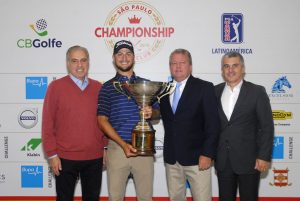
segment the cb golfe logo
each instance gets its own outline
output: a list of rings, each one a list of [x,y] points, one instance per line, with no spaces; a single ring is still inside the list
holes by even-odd
[[[37,19],[35,26],[32,24],[29,25],[32,30],[37,34],[40,36],[46,36],[48,33],[46,29],[47,27],[47,23],[45,19],[39,19],[38,21]]]

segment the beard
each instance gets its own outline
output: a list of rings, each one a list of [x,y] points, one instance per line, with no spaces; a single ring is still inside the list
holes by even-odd
[[[127,67],[123,68],[115,63],[115,66],[119,71],[124,72],[128,72],[132,70],[134,65],[134,63],[131,65]]]

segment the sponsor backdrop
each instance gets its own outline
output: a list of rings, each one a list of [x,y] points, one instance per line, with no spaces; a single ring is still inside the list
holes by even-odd
[[[222,81],[220,74],[220,60],[223,53],[230,51],[238,51],[245,57],[247,74],[245,79],[265,86],[272,105],[275,127],[274,149],[272,167],[262,178],[260,188],[260,197],[270,200],[281,197],[288,197],[283,200],[295,199],[300,200],[300,154],[300,127],[298,115],[300,111],[299,78],[300,22],[299,1],[295,0],[286,1],[282,0],[248,1],[209,1],[199,0],[181,1],[177,0],[167,1],[154,0],[148,1],[131,1],[119,0],[111,1],[81,0],[45,1],[29,0],[25,1],[11,0],[2,0],[0,8],[1,43],[0,99],[0,199],[14,199],[8,196],[29,196],[50,197],[55,196],[55,182],[42,150],[41,135],[41,122],[43,101],[48,85],[54,80],[66,75],[65,52],[71,46],[78,44],[89,48],[91,58],[90,77],[103,82],[115,75],[111,57],[113,44],[120,39],[130,39],[135,46],[136,58],[135,72],[139,75],[155,81],[168,81],[169,77],[168,59],[170,52],[176,48],[187,48],[193,56],[193,75],[217,84]],[[156,200],[164,199],[168,196],[167,192],[162,152],[164,138],[162,122],[155,122],[156,142],[154,193]],[[129,178],[127,190],[127,197],[135,197],[134,182]],[[101,197],[107,197],[106,173],[104,170]],[[213,173],[213,196],[218,197],[217,179]],[[76,196],[81,195],[81,189],[76,187]],[[187,193],[190,198],[189,187],[187,183]]]

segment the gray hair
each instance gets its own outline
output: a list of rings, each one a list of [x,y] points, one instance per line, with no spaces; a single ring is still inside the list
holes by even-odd
[[[81,51],[85,52],[86,55],[88,60],[89,60],[89,54],[88,50],[84,47],[77,45],[71,47],[67,50],[66,55],[66,61],[68,62],[70,58],[70,54],[74,51],[79,50],[83,50]]]
[[[232,51],[233,52],[228,52],[223,55],[221,61],[221,67],[223,67],[225,57],[226,58],[239,57],[242,67],[245,67],[244,63],[244,59],[242,55],[240,53]]]

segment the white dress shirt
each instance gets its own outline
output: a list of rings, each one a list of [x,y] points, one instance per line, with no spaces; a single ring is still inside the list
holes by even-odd
[[[234,87],[233,90],[232,90],[230,86],[226,83],[221,98],[222,107],[225,114],[228,120],[230,120],[231,116],[238,98],[243,81],[243,79],[239,84]]]

